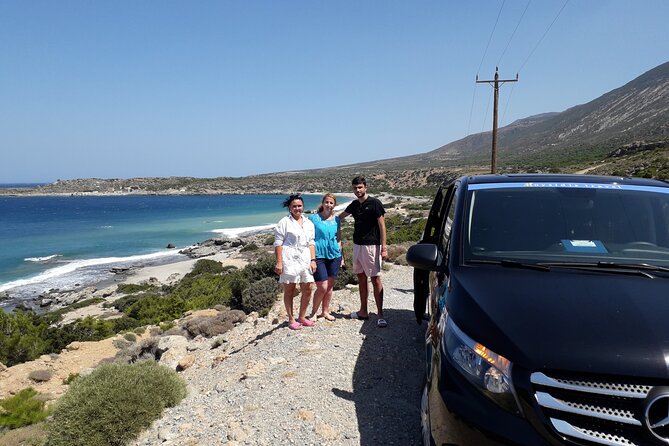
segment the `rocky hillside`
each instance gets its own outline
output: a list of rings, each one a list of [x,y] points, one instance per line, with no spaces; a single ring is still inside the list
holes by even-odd
[[[669,178],[669,167],[666,161],[669,156],[669,61],[645,73],[632,81],[589,102],[558,113],[546,113],[524,118],[498,130],[498,167],[501,172],[536,171],[574,172],[600,165],[617,165],[614,170],[604,168],[603,173],[619,172],[658,178]],[[205,179],[191,177],[59,180],[52,184],[32,189],[0,189],[0,194],[216,194],[308,192],[331,191],[340,192],[350,190],[350,178],[361,173],[370,179],[373,191],[405,191],[411,189],[433,190],[446,179],[465,174],[486,173],[489,168],[491,133],[485,132],[472,135],[425,153],[370,162],[302,171],[295,171],[235,178],[227,177]],[[648,155],[654,150],[650,165],[647,158],[637,156],[641,151]]]
[[[605,158],[609,153],[632,144],[654,144],[669,149],[669,61],[645,73],[621,87],[607,93],[585,104],[576,106],[559,113],[546,113],[518,120],[498,130],[498,164],[502,169],[521,170],[545,166],[561,167]],[[415,168],[431,166],[457,166],[467,168],[473,166],[487,166],[489,162],[491,141],[491,132],[483,132],[452,142],[427,153],[383,160],[351,166],[360,169],[380,169]]]

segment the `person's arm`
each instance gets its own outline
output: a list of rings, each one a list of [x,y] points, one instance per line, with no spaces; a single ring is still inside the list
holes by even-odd
[[[341,256],[341,262],[340,266],[344,266],[345,263],[344,258],[343,243],[341,239],[341,222],[339,217],[337,220],[337,225],[336,240],[340,248]]]
[[[387,256],[386,233],[385,219],[384,215],[380,215],[377,219],[379,227],[381,247],[381,255],[384,260]]]
[[[283,270],[282,261],[282,256],[283,244],[285,229],[283,225],[283,220],[276,225],[275,231],[275,241],[274,243],[276,260],[275,267],[275,272],[279,275],[281,275]]]
[[[308,236],[309,237],[308,241],[308,245],[310,253],[310,268],[312,273],[316,271],[317,267],[316,259],[315,236],[315,227],[313,223],[310,219],[309,221],[311,224],[311,228],[309,229]]]
[[[350,215],[348,212],[344,211],[343,211],[337,216],[341,219],[343,219]]]
[[[275,272],[279,275],[283,274],[282,273],[283,268],[282,263],[282,253],[283,247],[282,245],[278,245],[276,246],[275,247],[275,253],[276,257]]]
[[[317,267],[316,258],[316,254],[315,245],[311,244],[309,246],[310,254],[311,262],[310,260],[310,265],[311,271],[312,273],[316,271]]]

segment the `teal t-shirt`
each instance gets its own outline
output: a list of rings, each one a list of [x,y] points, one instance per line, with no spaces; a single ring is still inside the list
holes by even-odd
[[[315,235],[316,257],[319,258],[334,259],[342,256],[341,251],[336,236],[341,224],[338,216],[334,216],[334,218],[329,220],[321,218],[318,213],[309,215],[309,218],[313,223],[315,227]]]

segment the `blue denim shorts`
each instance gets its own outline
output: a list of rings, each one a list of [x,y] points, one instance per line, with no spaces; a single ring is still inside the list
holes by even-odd
[[[317,270],[313,273],[314,281],[318,282],[327,280],[330,277],[336,277],[340,268],[341,262],[341,257],[333,259],[317,258],[316,262],[317,264]]]

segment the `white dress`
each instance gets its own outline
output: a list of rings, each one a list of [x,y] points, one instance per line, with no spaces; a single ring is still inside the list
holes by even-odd
[[[284,283],[291,277],[303,276],[302,281],[312,281],[311,271],[311,254],[309,246],[315,246],[315,227],[311,221],[303,216],[301,226],[290,214],[280,220],[275,229],[275,239],[274,246],[282,246],[282,258],[283,270],[281,276],[280,282]],[[308,280],[308,276],[311,276],[310,280]]]

